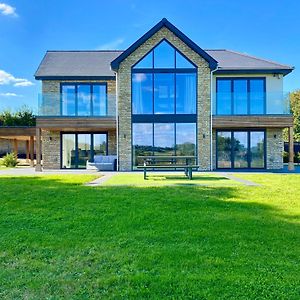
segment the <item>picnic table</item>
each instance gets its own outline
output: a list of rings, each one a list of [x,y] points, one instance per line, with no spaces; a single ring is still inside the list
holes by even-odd
[[[143,159],[144,163],[141,165],[137,166],[137,169],[143,169],[144,173],[144,180],[148,179],[147,178],[147,170],[154,169],[163,170],[167,170],[172,169],[177,170],[179,169],[184,170],[184,173],[191,181],[193,176],[192,174],[194,169],[198,169],[200,165],[192,164],[193,160],[195,160],[196,156],[139,156],[136,158]],[[183,164],[176,164],[177,159],[178,160],[183,160],[186,162]],[[156,164],[159,162],[169,162],[169,164]]]

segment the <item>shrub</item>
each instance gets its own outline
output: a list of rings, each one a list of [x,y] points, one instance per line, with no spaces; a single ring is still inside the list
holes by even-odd
[[[17,155],[14,153],[9,153],[7,154],[3,157],[2,164],[7,167],[16,167],[18,163]]]

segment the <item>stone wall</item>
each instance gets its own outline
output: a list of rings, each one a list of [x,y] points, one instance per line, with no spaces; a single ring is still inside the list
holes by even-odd
[[[108,134],[108,155],[116,155],[117,153],[116,135],[116,131],[114,129],[113,131],[109,131]]]
[[[191,49],[167,28],[163,27],[137,49],[121,63],[117,75],[117,79],[119,126],[119,137],[118,141],[119,149],[119,167],[121,171],[126,171],[131,170],[132,166],[131,142],[131,67],[164,38],[168,40],[173,46],[179,50],[195,64],[198,66],[198,125],[198,160],[201,170],[210,170],[210,124],[211,120],[210,113],[210,71],[208,63],[198,54]]]
[[[42,160],[43,168],[46,169],[59,169],[60,167],[60,132],[56,131],[50,131],[42,130]]]
[[[266,133],[267,139],[267,169],[282,169],[283,167],[283,154],[284,148],[283,133],[283,129],[281,128],[268,128]]]

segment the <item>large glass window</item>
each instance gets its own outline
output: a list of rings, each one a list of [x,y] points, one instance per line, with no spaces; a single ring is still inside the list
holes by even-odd
[[[63,115],[74,116],[76,113],[76,97],[75,86],[73,85],[63,85],[62,88],[62,113]]]
[[[194,123],[177,123],[176,126],[176,154],[179,156],[196,156],[196,124]]]
[[[132,113],[135,114],[152,114],[153,112],[153,74],[141,73],[137,73],[132,75]]]
[[[174,156],[174,161],[178,163],[186,163],[186,160],[182,161],[175,159],[175,157],[189,156],[193,156],[192,163],[196,163],[196,123],[132,123],[132,136],[133,166],[142,165],[144,161],[142,157],[145,156]],[[169,161],[160,161],[160,163],[169,163]]]
[[[171,160],[178,164],[185,163],[180,161],[179,156],[188,156],[190,157],[181,159],[191,159],[190,156],[194,156],[193,162],[196,163],[196,130],[197,114],[196,110],[197,96],[197,69],[195,65],[166,40],[163,40],[132,68],[132,142],[133,166],[142,165],[144,161],[143,156],[155,156],[150,159],[159,161],[158,156],[164,156],[159,163],[171,163],[165,156],[172,156]]]
[[[194,73],[179,73],[177,74],[176,75],[176,113],[179,114],[196,114],[196,74]]]
[[[217,114],[223,115],[227,115],[231,114],[232,109],[231,96],[232,98],[231,87],[231,81],[229,80],[218,80],[217,83]]]
[[[196,67],[185,57],[180,53],[167,41],[163,40],[149,53],[132,68],[132,112],[134,115],[153,114],[196,114],[196,92],[197,88],[196,75]]]
[[[78,105],[77,103],[78,111],[78,115],[81,116],[87,116],[91,114],[91,87],[88,85],[78,85],[77,88],[77,99]]]
[[[93,161],[95,155],[107,155],[107,133],[62,133],[62,155],[61,168],[86,168],[87,161]]]
[[[163,156],[161,155],[171,156],[175,155],[175,141],[174,137],[175,131],[174,124],[172,123],[155,123],[154,126],[154,155]]]
[[[106,84],[82,84],[62,84],[61,91],[62,110],[61,113],[64,116],[103,116],[107,115],[107,91]]]
[[[132,127],[132,134],[133,142],[132,140],[133,160],[133,166],[142,165],[143,161],[143,159],[139,157],[142,156],[146,156],[153,155],[153,124],[151,123],[134,123]]]
[[[158,74],[154,74],[154,113],[157,114],[174,114],[174,96],[175,90],[174,83],[175,85],[174,74],[172,73],[156,73]]]
[[[265,168],[265,131],[217,131],[217,168]]]
[[[266,100],[265,93],[265,78],[240,78],[217,78],[216,113],[220,115],[237,115],[260,114],[265,114],[265,104]]]

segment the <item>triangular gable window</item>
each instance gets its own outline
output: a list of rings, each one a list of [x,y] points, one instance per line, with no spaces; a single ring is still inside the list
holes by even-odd
[[[196,67],[181,54],[177,51],[176,52],[176,68],[194,68]]]
[[[153,68],[153,51],[151,51],[151,52],[147,54],[144,58],[137,63],[134,68],[143,69]]]
[[[134,69],[191,69],[195,69],[195,66],[186,58],[173,47],[170,43],[165,40],[161,41],[156,47],[137,63],[134,67]]]

